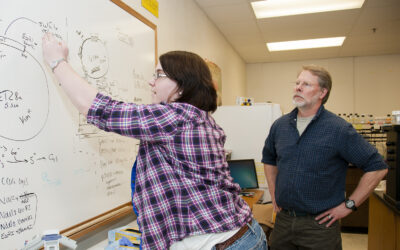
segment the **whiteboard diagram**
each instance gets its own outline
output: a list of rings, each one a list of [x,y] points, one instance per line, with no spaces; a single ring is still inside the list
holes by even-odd
[[[86,122],[86,118],[78,113],[69,101],[42,58],[41,41],[44,32],[50,32],[67,43],[70,51],[68,61],[77,72],[100,91],[118,100],[143,104],[150,102],[150,88],[147,82],[154,72],[155,60],[155,31],[108,0],[64,1],[41,0],[35,1],[13,0],[0,2],[0,9],[8,11],[0,14],[0,74],[2,78],[0,86],[0,194],[0,249],[12,249],[21,248],[25,241],[47,229],[56,228],[62,230],[105,212],[130,201],[130,172],[137,153],[139,142],[133,139],[101,131]]]
[[[0,75],[9,81],[2,82],[0,89],[0,117],[8,117],[8,122],[4,122],[0,123],[0,137],[11,140],[22,141],[31,139],[38,135],[45,125],[48,118],[49,108],[49,93],[47,77],[42,65],[32,51],[37,50],[39,45],[32,35],[29,31],[31,26],[36,26],[37,29],[43,27],[43,23],[39,23],[24,17],[20,17],[11,22],[0,37]],[[19,74],[15,74],[14,69],[20,69]],[[50,28],[46,30],[56,31]]]
[[[109,60],[106,45],[98,36],[92,36],[87,38],[83,41],[79,51],[79,55],[81,62],[82,66],[86,76],[93,79],[98,79],[105,76],[107,74],[109,67]],[[80,32],[77,34],[81,34]]]

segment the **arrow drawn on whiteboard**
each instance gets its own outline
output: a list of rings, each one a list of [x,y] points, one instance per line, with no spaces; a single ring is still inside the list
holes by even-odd
[[[14,157],[14,161],[11,161],[7,160],[8,163],[27,163],[28,161],[26,159],[20,160],[17,159],[15,155]]]

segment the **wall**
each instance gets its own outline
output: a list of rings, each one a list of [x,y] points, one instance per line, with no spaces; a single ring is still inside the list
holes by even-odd
[[[377,116],[383,116],[389,113],[393,110],[400,110],[400,101],[397,94],[400,93],[400,54],[376,56],[339,58],[301,61],[273,63],[247,64],[246,69],[247,96],[254,97],[256,102],[261,102],[270,101],[281,104],[282,109],[285,114],[293,109],[292,96],[294,83],[302,65],[309,64],[315,64],[323,66],[331,73],[333,80],[332,92],[326,105],[327,108],[336,113],[347,113],[370,114]]]
[[[194,52],[198,54],[202,57],[210,60],[217,64],[221,69],[222,75],[222,101],[223,105],[231,105],[235,104],[236,96],[244,96],[246,92],[245,82],[246,80],[246,68],[245,63],[214,25],[197,5],[193,0],[158,0],[159,6],[159,18],[154,17],[153,15],[141,6],[141,1],[128,0],[123,1],[144,16],[152,22],[157,25],[158,35],[158,55],[173,50],[186,50]]]

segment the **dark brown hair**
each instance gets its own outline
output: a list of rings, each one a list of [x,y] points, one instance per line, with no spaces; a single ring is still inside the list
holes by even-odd
[[[166,75],[177,83],[177,92],[181,93],[175,102],[187,103],[205,111],[210,112],[208,111],[214,112],[217,108],[217,94],[214,86],[209,68],[203,59],[199,56],[197,54],[185,51],[171,51],[160,56],[160,63],[163,70]]]

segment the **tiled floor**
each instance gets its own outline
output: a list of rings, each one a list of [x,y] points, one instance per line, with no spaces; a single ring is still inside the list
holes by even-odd
[[[367,250],[368,246],[368,235],[366,234],[360,234],[346,233],[342,233],[342,242],[343,250]]]

